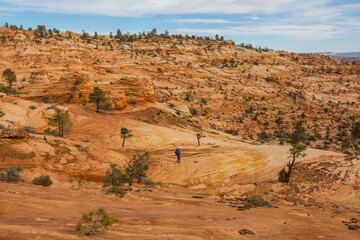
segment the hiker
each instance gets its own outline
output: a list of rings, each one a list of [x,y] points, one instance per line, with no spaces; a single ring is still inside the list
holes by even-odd
[[[179,146],[175,151],[176,156],[177,154],[177,163],[180,163],[180,161],[181,155],[180,157],[181,153],[181,150],[180,152],[181,147]]]

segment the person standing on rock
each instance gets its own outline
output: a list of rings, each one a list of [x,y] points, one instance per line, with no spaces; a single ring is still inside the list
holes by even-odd
[[[175,162],[180,163],[181,155],[181,149],[180,151],[181,147],[180,146],[175,150],[175,154],[177,155],[177,161]]]

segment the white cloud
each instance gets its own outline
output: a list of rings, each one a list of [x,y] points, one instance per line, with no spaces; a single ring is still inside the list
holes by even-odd
[[[174,20],[169,20],[168,22],[184,23],[193,24],[197,23],[208,24],[225,24],[229,23],[229,24],[233,23],[237,23],[238,22],[234,22],[222,19],[176,19]]]
[[[8,13],[0,12],[0,16],[16,16],[14,14]]]
[[[297,10],[298,11],[324,5],[330,0],[319,0],[315,1],[311,0],[227,0],[100,0],[10,0],[0,0],[0,2],[10,4],[13,11],[26,11],[24,10],[55,13],[76,14],[92,14],[112,16],[135,17],[157,14],[247,14],[271,14]]]
[[[360,17],[349,14],[354,10],[360,9],[360,4],[334,5],[334,0],[211,0],[0,0],[0,4],[7,3],[0,7],[0,11],[10,12],[27,11],[70,14],[84,14],[129,17],[139,17],[159,15],[182,15],[182,19],[166,20],[170,22],[175,22],[185,24],[222,24],[226,27],[218,28],[202,29],[182,28],[170,31],[181,33],[209,35],[219,34],[224,35],[265,35],[284,36],[302,40],[320,40],[360,33]],[[228,14],[235,14],[240,20],[236,22],[226,19]],[[207,14],[205,18],[184,17],[190,14],[197,14],[201,16]]]
[[[266,35],[281,36],[290,37],[297,40],[322,40],[346,35],[354,32],[352,32],[345,29],[337,26],[316,24],[310,25],[297,25],[293,24],[289,25],[285,24],[280,24],[276,25],[267,25],[245,26],[231,27],[224,29],[195,29],[183,28],[175,30],[175,32],[185,34],[185,33],[192,34],[209,35],[214,36],[215,34],[226,35]]]
[[[343,8],[351,9],[355,10],[360,9],[360,3],[358,4],[350,4],[340,6]]]

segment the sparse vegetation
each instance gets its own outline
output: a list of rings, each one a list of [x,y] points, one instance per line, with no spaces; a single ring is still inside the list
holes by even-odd
[[[245,207],[249,208],[260,207],[272,207],[272,205],[267,201],[262,198],[263,197],[257,196],[252,196],[248,198],[246,202]]]
[[[16,80],[17,77],[14,71],[13,71],[9,68],[8,68],[4,70],[2,74],[2,77],[5,78],[5,79],[8,83],[11,89],[13,83],[17,81]]]
[[[306,146],[296,143],[297,144],[293,144],[289,151],[290,155],[290,159],[287,165],[288,169],[287,173],[286,171],[286,176],[285,181],[287,184],[290,180],[290,178],[292,171],[294,164],[295,166],[296,159],[298,159],[300,157],[305,157],[306,153],[305,155]]]
[[[89,236],[97,234],[101,232],[106,232],[110,226],[114,223],[118,221],[118,219],[112,216],[108,215],[104,209],[100,208],[95,211],[96,212],[90,211],[89,213],[85,214],[82,215],[82,222],[79,222],[76,226],[75,230],[79,232],[82,236],[83,235]]]
[[[127,191],[123,188],[121,187],[113,186],[111,187],[107,189],[106,188],[106,193],[109,194],[113,194],[117,196],[121,197],[125,196],[126,192]]]
[[[205,137],[202,132],[197,133],[196,135],[198,142],[198,146],[200,146],[200,139],[204,137]]]
[[[50,176],[46,175],[42,176],[41,176],[34,178],[33,183],[36,185],[40,185],[46,187],[51,186],[53,183],[51,179],[50,180]]]
[[[68,112],[65,111],[60,109],[56,109],[55,113],[52,117],[48,119],[48,124],[51,126],[57,127],[58,128],[59,136],[63,137],[64,133],[70,131],[72,126],[72,123]]]
[[[126,161],[126,165],[122,168],[117,166],[114,164],[110,165],[110,169],[107,171],[103,181],[104,187],[111,186],[121,186],[126,183],[131,187],[133,184],[134,179],[136,179],[140,182],[143,177],[146,177],[146,172],[148,169],[148,165],[149,153],[145,152],[144,154],[135,154],[132,160]]]
[[[102,106],[105,104],[107,100],[106,95],[104,91],[98,87],[94,87],[93,91],[89,96],[89,102],[92,103],[92,102],[96,104],[96,112],[99,112]]]
[[[127,127],[122,127],[121,130],[121,138],[123,139],[122,146],[123,147],[124,147],[126,139],[128,139],[132,137],[133,136],[132,131],[126,128]]]
[[[22,181],[22,180],[20,176],[21,167],[11,166],[6,168],[5,173],[0,173],[0,179],[1,181],[10,182],[17,182]]]

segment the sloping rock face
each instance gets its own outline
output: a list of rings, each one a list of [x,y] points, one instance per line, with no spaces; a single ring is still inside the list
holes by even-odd
[[[60,102],[93,106],[88,103],[88,97],[96,85],[105,91],[113,108],[120,110],[137,107],[149,103],[175,101],[184,103],[203,128],[211,128],[224,132],[237,132],[247,140],[254,139],[262,133],[270,133],[272,141],[289,135],[297,121],[302,120],[311,135],[312,145],[332,149],[341,148],[342,144],[332,141],[340,136],[351,136],[351,128],[354,123],[343,133],[337,129],[350,119],[359,119],[360,66],[351,62],[345,62],[323,55],[289,53],[284,51],[260,50],[236,45],[232,42],[156,36],[141,36],[128,42],[106,36],[82,38],[79,34],[67,32],[51,37],[35,38],[35,31],[15,31],[5,28],[0,28],[0,34],[4,34],[7,38],[6,42],[0,44],[0,72],[9,67],[15,71],[19,81],[13,85],[20,93],[20,97],[31,100],[56,103]],[[15,36],[25,34],[24,41],[18,43]],[[360,143],[356,143],[350,151],[355,153]],[[328,128],[333,129],[325,139]],[[74,84],[80,79],[81,83]],[[3,84],[8,84],[2,79]]]
[[[36,101],[42,101],[54,103],[64,102],[69,103],[74,103],[78,104],[86,102],[94,87],[97,86],[106,92],[107,97],[113,108],[119,110],[125,109],[129,103],[134,105],[137,104],[143,104],[147,102],[155,102],[155,95],[153,86],[147,78],[124,78],[108,84],[103,82],[99,83],[95,83],[91,82],[89,75],[77,72],[69,73],[61,76],[58,80],[50,76],[47,70],[39,70],[31,73],[29,83],[21,91],[21,96],[25,99]]]

